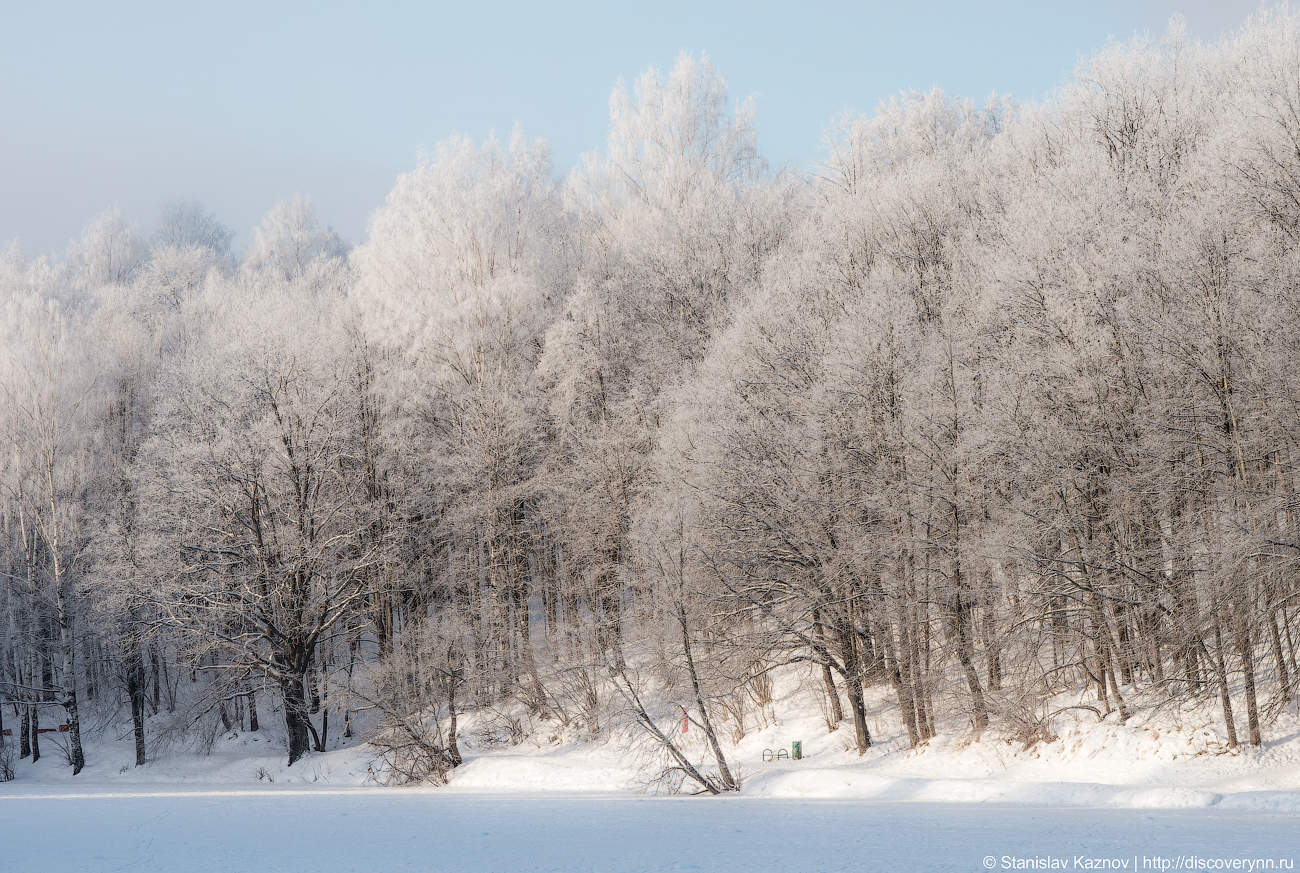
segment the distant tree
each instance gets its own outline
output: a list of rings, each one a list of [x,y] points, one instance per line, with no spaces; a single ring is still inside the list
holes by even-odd
[[[254,231],[254,240],[244,254],[244,266],[249,269],[270,271],[287,282],[303,276],[309,267],[320,259],[342,257],[347,249],[332,228],[321,228],[317,225],[314,209],[309,198],[298,196],[290,200],[280,200],[267,214],[260,225]]]
[[[230,244],[235,234],[216,219],[215,214],[206,212],[202,203],[196,199],[177,199],[166,202],[161,208],[157,227],[150,242],[155,246],[182,248],[197,247],[207,249],[221,258],[230,254]]]
[[[74,283],[85,290],[94,290],[107,285],[120,285],[129,283],[143,264],[146,252],[138,237],[135,225],[126,221],[119,208],[114,207],[91,221],[84,230],[80,242],[69,248],[68,260],[73,270]]]

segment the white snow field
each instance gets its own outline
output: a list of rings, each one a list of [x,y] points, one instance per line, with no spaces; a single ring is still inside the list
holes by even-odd
[[[1211,810],[1029,809],[999,806],[681,797],[472,795],[431,789],[269,789],[240,791],[172,791],[156,793],[9,791],[0,794],[0,869],[30,871],[305,871],[671,871],[900,871],[1012,869],[1043,869],[1114,869],[1288,869],[1300,855],[1300,819],[1290,815]]]
[[[87,768],[75,778],[60,753],[58,734],[46,734],[41,762],[17,761],[15,781],[0,784],[0,871],[296,870],[615,871],[694,869],[726,871],[1065,869],[1291,869],[1300,856],[1300,713],[1294,704],[1270,723],[1264,748],[1229,750],[1211,711],[1151,711],[1120,725],[1115,717],[1057,716],[1054,739],[1029,745],[988,732],[977,740],[959,723],[918,749],[909,749],[883,698],[873,707],[870,728],[876,744],[861,758],[851,749],[852,727],[847,721],[831,732],[822,714],[791,690],[741,737],[727,743],[727,755],[744,782],[739,797],[648,797],[647,787],[663,759],[633,734],[616,732],[599,740],[561,733],[548,721],[525,722],[523,743],[488,742],[475,714],[461,719],[465,762],[442,788],[385,788],[381,764],[361,741],[332,739],[331,748],[287,768],[278,724],[269,717],[260,733],[227,733],[206,755],[174,747],[136,768],[128,731],[103,730],[87,745]],[[675,738],[696,761],[707,765],[708,751],[698,730]],[[799,740],[805,759],[764,762],[764,750],[788,750]]]

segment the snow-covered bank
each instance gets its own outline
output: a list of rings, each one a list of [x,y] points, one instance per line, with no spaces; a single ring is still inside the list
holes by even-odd
[[[897,733],[889,733],[888,702],[879,699],[872,731],[879,741],[860,758],[851,746],[851,726],[829,732],[822,716],[792,693],[779,697],[763,726],[728,745],[729,760],[742,777],[744,797],[998,804],[1047,807],[1206,808],[1300,812],[1300,717],[1284,713],[1270,726],[1275,739],[1258,748],[1228,749],[1212,719],[1188,712],[1143,713],[1121,725],[1114,714],[1102,722],[1093,717],[1058,716],[1055,740],[1028,745],[987,734],[978,740],[958,725],[915,750],[908,748]],[[630,754],[625,744],[609,743],[529,744],[477,753],[453,774],[449,792],[577,792],[644,791],[655,762],[652,754]],[[708,761],[699,731],[676,737],[696,760]],[[764,760],[766,752],[787,753],[796,740],[802,746],[803,760]]]
[[[1210,710],[1140,710],[1124,725],[1113,714],[1101,722],[1083,709],[1056,716],[1051,740],[1028,745],[986,733],[978,739],[958,722],[918,749],[909,749],[891,718],[890,700],[881,693],[872,703],[870,728],[877,743],[861,758],[852,747],[852,728],[846,721],[833,730],[793,676],[785,676],[771,705],[754,715],[745,736],[724,736],[729,762],[742,778],[742,796],[763,799],[845,800],[1055,807],[1198,809],[1300,813],[1300,713],[1283,711],[1269,726],[1270,740],[1261,748],[1228,749]],[[133,745],[107,731],[88,745],[86,770],[73,779],[54,740],[45,741],[45,755],[37,765],[20,760],[15,782],[0,785],[0,794],[153,793],[160,791],[372,790],[385,784],[382,761],[360,740],[332,739],[333,749],[288,766],[275,722],[258,733],[226,734],[205,755],[175,749],[142,767],[133,767]],[[549,721],[532,721],[521,711],[524,741],[509,746],[487,738],[488,714],[463,716],[460,739],[466,762],[452,773],[450,785],[432,791],[460,796],[484,794],[652,794],[652,776],[663,767],[663,756],[636,734],[616,731],[598,740],[563,734]],[[700,729],[673,735],[690,758],[707,766],[709,754]],[[769,752],[787,754],[796,740],[802,746],[803,760],[765,760]]]
[[[907,752],[884,749],[860,759],[855,753],[836,750],[817,751],[802,760],[765,762],[745,756],[736,761],[743,777],[743,796],[767,798],[997,804],[1046,807],[1199,808],[1300,812],[1300,766],[1295,761],[1300,745],[1292,741],[1235,755],[1190,755],[1159,763],[1132,757],[1121,741],[1129,735],[1147,733],[1139,729],[1100,724],[1090,731],[1024,752],[995,742],[933,747]],[[447,791],[581,793],[641,790],[637,771],[618,764],[617,748],[575,748],[516,750],[478,755],[457,770]],[[789,748],[774,737],[769,737],[774,748]]]

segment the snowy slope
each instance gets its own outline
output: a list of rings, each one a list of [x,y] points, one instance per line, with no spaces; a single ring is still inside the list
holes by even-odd
[[[1294,706],[1268,726],[1266,746],[1229,751],[1210,711],[1139,713],[1122,726],[1114,714],[1101,722],[1088,712],[1066,713],[1055,718],[1056,739],[1029,746],[987,733],[977,740],[966,725],[952,724],[923,747],[909,750],[886,696],[878,696],[868,721],[876,744],[860,758],[852,748],[852,726],[846,720],[834,732],[797,682],[791,681],[741,738],[724,733],[730,764],[741,774],[744,795],[757,798],[850,799],[1056,807],[1206,808],[1300,812],[1300,718]],[[42,786],[53,792],[220,788],[330,789],[372,787],[381,783],[380,765],[365,745],[355,740],[286,768],[281,739],[272,725],[256,734],[227,734],[205,755],[175,751],[137,769],[128,738],[107,734],[88,744],[86,770],[73,780],[52,741],[46,740],[42,762],[18,762],[16,782],[0,786],[0,794]],[[546,723],[533,723],[523,743],[501,749],[477,743],[474,717],[462,720],[462,749],[467,756],[444,793],[645,793],[663,755],[634,734],[624,733],[596,741],[567,737]],[[709,762],[700,730],[675,735],[694,761]],[[764,751],[788,751],[795,740],[802,742],[804,760],[764,761]]]

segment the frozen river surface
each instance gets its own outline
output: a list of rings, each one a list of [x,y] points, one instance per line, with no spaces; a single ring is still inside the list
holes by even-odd
[[[1300,856],[1300,816],[1224,810],[1038,809],[947,804],[605,796],[527,796],[471,795],[424,790],[222,791],[78,794],[45,790],[6,791],[0,785],[0,871],[313,871],[669,871],[673,870],[766,871],[1060,869],[1126,869],[1289,869]]]

